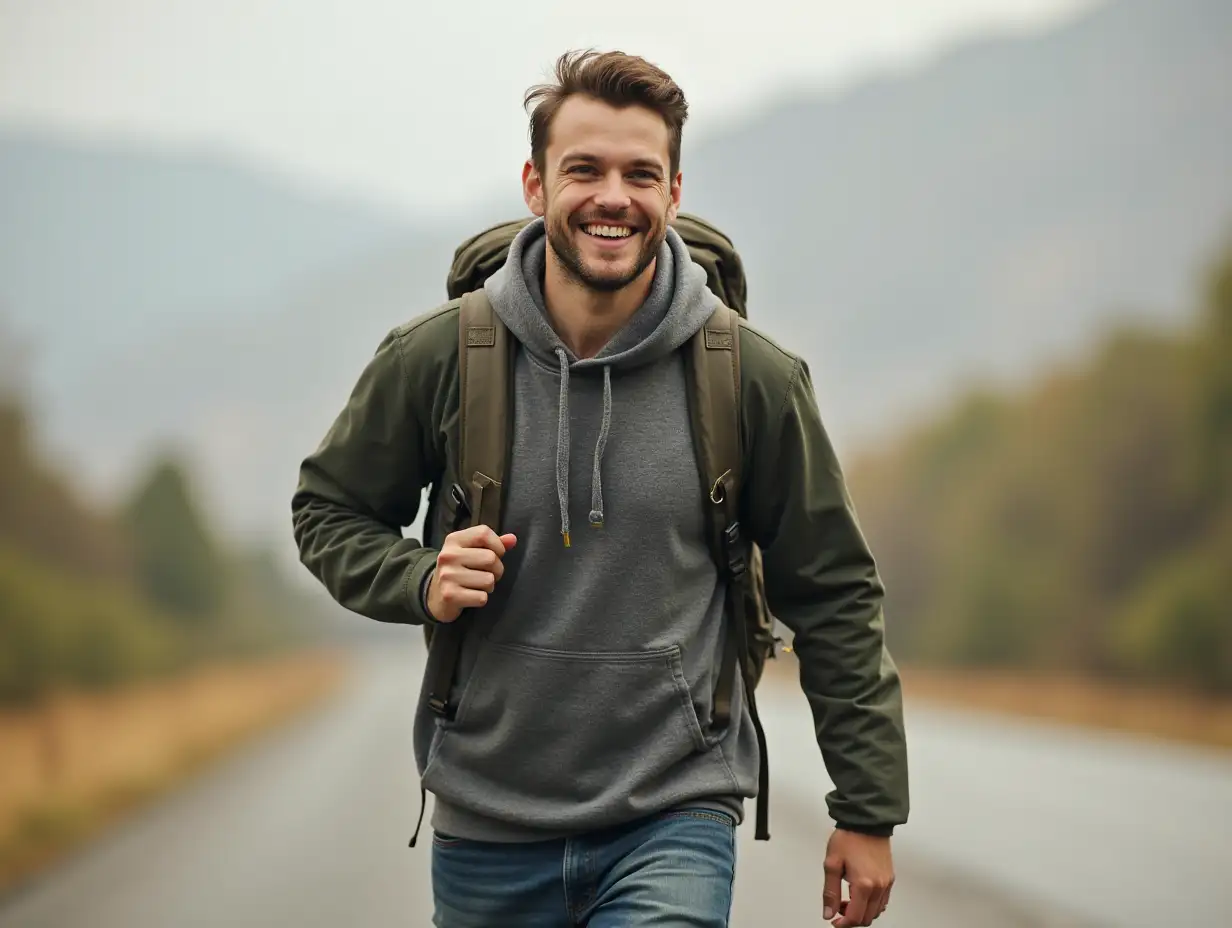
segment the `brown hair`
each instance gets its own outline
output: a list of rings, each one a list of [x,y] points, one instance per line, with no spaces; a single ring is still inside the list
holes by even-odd
[[[593,50],[565,52],[556,62],[555,83],[536,85],[526,92],[523,103],[529,110],[532,106],[529,132],[533,164],[541,174],[544,170],[544,157],[552,121],[563,103],[570,95],[582,94],[619,108],[636,104],[651,109],[663,118],[669,130],[670,175],[674,176],[679,169],[682,131],[689,110],[683,92],[667,73],[644,59],[617,51],[600,53]]]

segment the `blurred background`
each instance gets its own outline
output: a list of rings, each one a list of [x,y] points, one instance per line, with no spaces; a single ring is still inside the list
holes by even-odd
[[[528,145],[521,96],[568,47],[622,48],[665,66],[691,100],[683,151],[684,205],[729,232],[746,261],[752,321],[804,357],[888,589],[888,636],[907,688],[913,812],[894,842],[899,881],[882,925],[1232,925],[1232,348],[1232,4],[1224,0],[773,0],[581,5],[542,0],[415,5],[382,0],[241,3],[230,0],[0,0],[0,923],[8,926],[429,925],[428,847],[406,848],[420,808],[409,734],[423,656],[419,629],[382,626],[336,608],[297,562],[288,509],[300,460],[317,445],[386,330],[441,303],[453,248],[480,227],[524,214],[518,179]],[[787,653],[762,685],[773,775],[772,842],[754,844],[742,828],[735,926],[819,924],[828,781]]]

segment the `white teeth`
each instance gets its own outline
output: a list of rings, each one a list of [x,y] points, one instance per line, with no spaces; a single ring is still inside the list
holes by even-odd
[[[621,238],[631,236],[632,230],[626,227],[619,227],[603,225],[590,225],[582,227],[589,234],[612,238]]]

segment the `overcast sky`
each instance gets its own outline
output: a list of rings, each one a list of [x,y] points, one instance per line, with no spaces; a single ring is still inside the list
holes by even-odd
[[[304,181],[420,213],[474,200],[506,182],[516,187],[527,144],[521,96],[526,87],[545,78],[559,52],[572,47],[618,48],[647,57],[667,69],[685,90],[692,112],[689,128],[695,135],[785,89],[802,86],[835,87],[888,67],[912,66],[950,44],[986,30],[1039,29],[1095,0],[624,0],[604,4],[577,0],[452,0],[446,3],[392,0],[0,0],[0,122],[221,150],[290,173]]]

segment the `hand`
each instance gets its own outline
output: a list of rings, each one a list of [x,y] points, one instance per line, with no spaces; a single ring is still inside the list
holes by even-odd
[[[885,910],[894,881],[894,874],[889,838],[836,829],[829,840],[824,867],[823,916],[836,928],[851,926],[868,926]],[[841,900],[841,880],[846,880],[850,887],[850,900]]]
[[[429,613],[439,622],[450,623],[456,621],[464,609],[481,607],[487,603],[489,595],[504,574],[503,555],[517,544],[514,534],[498,535],[487,525],[477,525],[460,530],[447,536],[437,557],[437,562],[430,581],[426,599]]]

